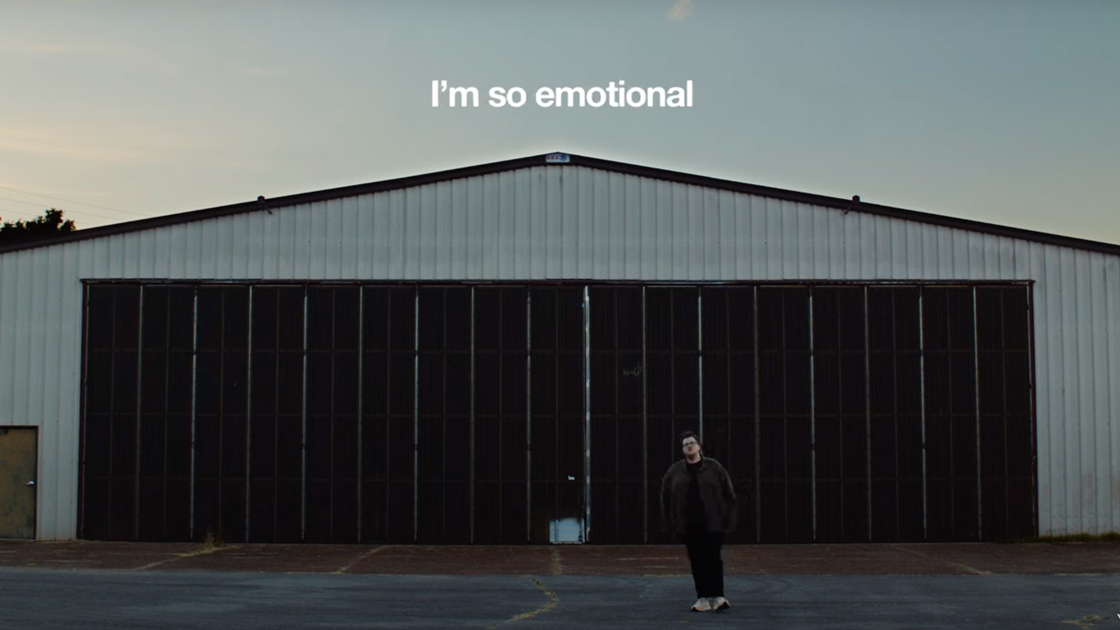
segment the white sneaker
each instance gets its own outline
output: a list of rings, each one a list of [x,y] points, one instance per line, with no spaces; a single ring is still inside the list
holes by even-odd
[[[698,612],[707,612],[713,610],[709,598],[700,598],[692,605],[691,610]]]
[[[714,610],[722,610],[730,608],[730,603],[724,597],[720,596],[721,597],[712,598],[711,609]]]

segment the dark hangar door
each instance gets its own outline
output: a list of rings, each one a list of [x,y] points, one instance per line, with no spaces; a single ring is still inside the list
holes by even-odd
[[[663,542],[658,491],[664,469],[681,456],[676,438],[683,429],[699,429],[709,454],[725,464],[739,492],[739,528],[728,542],[987,540],[1032,535],[1036,530],[1035,438],[1030,339],[1030,294],[1027,285],[718,285],[706,286],[578,285],[286,285],[89,283],[86,300],[79,536],[96,539],[436,543]]]

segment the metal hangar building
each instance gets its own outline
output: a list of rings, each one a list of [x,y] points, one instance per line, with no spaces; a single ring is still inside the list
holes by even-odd
[[[663,543],[658,494],[663,470],[680,455],[679,431],[697,429],[711,455],[726,465],[739,489],[740,528],[728,542],[979,541],[1038,535],[1120,530],[1120,246],[567,154],[549,154],[412,177],[135,221],[0,248],[0,534],[2,538],[368,543]]]

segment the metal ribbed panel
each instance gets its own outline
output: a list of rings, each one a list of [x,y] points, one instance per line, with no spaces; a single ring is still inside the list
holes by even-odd
[[[36,275],[33,263],[36,251],[31,250],[18,257],[16,268],[17,295],[28,297],[16,300],[14,329],[16,334],[11,345],[14,356],[20,359],[9,371],[13,384],[13,403],[12,416],[9,421],[15,424],[34,424],[30,414],[30,394],[29,390],[30,376],[41,359],[31,354],[31,339],[39,335],[34,335],[31,308],[32,300],[32,288],[36,283]]]
[[[28,325],[21,328],[26,336],[26,343],[23,347],[28,354],[28,360],[18,377],[21,381],[26,378],[25,384],[17,383],[18,391],[26,391],[27,403],[21,416],[25,418],[37,418],[46,417],[45,396],[48,386],[46,381],[47,371],[46,367],[47,357],[45,351],[46,345],[50,336],[32,334],[32,322],[46,321],[50,307],[48,303],[48,291],[43,286],[36,291],[22,292],[23,298],[24,315],[28,317]],[[42,270],[49,273],[47,262],[50,257],[46,250],[39,249],[30,251],[29,261],[31,265],[29,272],[24,274],[29,282],[34,282],[36,273],[30,270]]]
[[[1061,434],[1066,416],[1061,408],[1065,386],[1063,382],[1061,308],[1062,268],[1056,252],[1050,252],[1048,247],[1038,246],[1039,276],[1036,291],[1037,304],[1035,310],[1036,368],[1037,389],[1036,398],[1039,469],[1039,514],[1040,526],[1059,532],[1069,531],[1066,517],[1066,494],[1064,485],[1065,471],[1060,469],[1066,457],[1062,450],[1065,444]]]
[[[14,346],[18,333],[16,329],[17,322],[16,309],[19,301],[15,299],[0,299],[0,422],[14,423],[16,398],[14,394],[14,373],[20,364],[14,360],[16,356]],[[17,261],[19,256],[10,255],[0,258],[0,286],[4,287],[4,298],[15,293],[18,277]]]
[[[1090,380],[1089,395],[1093,396],[1093,417],[1108,418],[1109,399],[1108,362],[1108,347],[1100,343],[1097,338],[1107,339],[1108,320],[1120,317],[1120,311],[1113,311],[1111,319],[1105,307],[1108,299],[1107,280],[1103,274],[1093,274],[1092,269],[1107,265],[1106,257],[1099,254],[1089,254],[1086,258],[1090,283],[1092,315],[1092,326],[1089,332],[1093,359],[1093,371]],[[1094,484],[1096,512],[1094,529],[1098,531],[1112,523],[1112,508],[1110,498],[1112,490],[1112,459],[1110,451],[1110,437],[1111,423],[1101,422],[1093,424],[1094,434],[1091,443],[1095,450],[1094,463]]]
[[[1115,529],[1120,522],[1120,484],[1117,480],[1120,476],[1120,462],[1115,461],[1120,453],[1120,427],[1116,426],[1116,419],[1120,414],[1120,352],[1115,351],[1120,345],[1120,261],[1110,258],[1106,263],[1106,286],[1107,298],[1105,302],[1107,357],[1104,367],[1104,375],[1109,388],[1107,398],[1109,405],[1101,422],[1107,424],[1109,431],[1109,470],[1108,481],[1111,510],[1109,528]]]
[[[1073,343],[1067,343],[1073,351],[1067,367],[1075,378],[1066,393],[1071,404],[1069,418],[1077,419],[1095,417],[1092,392],[1093,352],[1092,316],[1090,279],[1087,267],[1088,253],[1074,252],[1071,274],[1075,290],[1071,300],[1074,310],[1069,322],[1075,322]],[[1077,530],[1094,528],[1096,517],[1093,440],[1094,427],[1092,423],[1072,422],[1067,425],[1067,486],[1071,502],[1082,507],[1078,514],[1070,514],[1071,526]]]
[[[1059,253],[1063,299],[1059,312],[1061,319],[1059,326],[1061,338],[1057,352],[1061,362],[1055,366],[1061,369],[1061,397],[1058,412],[1059,425],[1058,438],[1055,451],[1056,469],[1061,475],[1060,492],[1064,495],[1056,507],[1064,513],[1059,522],[1064,522],[1065,531],[1080,530],[1082,514],[1073,507],[1081,505],[1081,486],[1077,483],[1082,462],[1079,435],[1079,424],[1082,402],[1078,394],[1080,382],[1083,376],[1078,369],[1080,349],[1078,342],[1077,327],[1073,325],[1078,319],[1080,295],[1084,293],[1076,274],[1077,251],[1065,250]]]
[[[77,470],[82,278],[125,278],[328,280],[584,279],[603,280],[1035,280],[1034,299],[1039,518],[1040,533],[1120,530],[1120,404],[1120,257],[925,224],[577,167],[541,167],[257,212],[0,255],[0,423],[40,426],[39,534],[43,539],[74,536]]]
[[[80,333],[73,329],[57,334],[47,335],[44,341],[42,359],[43,371],[39,376],[45,385],[43,417],[73,417],[59,409],[69,401],[69,397],[61,399],[55,392],[53,385],[57,378],[55,374],[49,371],[62,364],[64,348],[69,349],[71,343],[80,342]],[[78,428],[71,423],[54,423],[52,439],[44,440],[44,429],[40,430],[39,459],[55,463],[70,453],[62,447]],[[69,509],[65,499],[56,492],[48,501],[41,501],[39,509],[45,522],[57,522],[60,515],[74,510]],[[46,310],[42,317],[47,320],[49,311],[64,304],[66,292],[61,283],[52,283],[44,290]],[[47,277],[57,278],[61,276],[66,265],[66,253],[65,249],[58,255],[47,255]],[[57,477],[54,482],[58,485]]]

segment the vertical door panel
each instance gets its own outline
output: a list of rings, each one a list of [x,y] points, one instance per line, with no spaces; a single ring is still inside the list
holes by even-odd
[[[755,476],[756,453],[755,414],[754,287],[707,287],[702,289],[702,342],[703,354],[704,438],[706,451],[723,464],[731,477],[737,494],[738,529],[726,538],[728,542],[757,542],[755,501],[757,490]]]
[[[83,429],[83,498],[80,516],[81,536],[94,539],[127,540],[135,538],[137,521],[136,498],[138,385],[140,290],[138,286],[94,285],[87,289],[86,425]]]
[[[582,287],[541,287],[531,289],[530,340],[530,422],[531,460],[530,465],[531,503],[530,542],[582,542],[585,519],[584,397],[583,342],[584,318]]]
[[[412,287],[364,287],[363,292],[362,448],[361,455],[362,479],[361,519],[362,525],[361,540],[367,543],[406,543],[414,540],[414,437],[416,290]]]
[[[644,380],[642,288],[632,287],[598,287],[590,289],[591,415],[591,506],[592,542],[633,544],[645,542],[645,528],[650,517],[655,528],[660,528],[658,509],[650,509],[646,502],[644,447]]]
[[[987,540],[1034,536],[1033,470],[1034,432],[1030,418],[1031,398],[1030,384],[1029,319],[1026,287],[980,287],[976,289],[978,369],[979,382],[982,539]]]
[[[417,540],[421,542],[468,543],[470,536],[470,467],[472,446],[470,440],[470,349],[471,327],[470,289],[462,287],[421,287],[419,291],[419,342],[418,439]]]
[[[919,291],[917,287],[870,287],[868,291],[868,322],[871,473],[871,539],[876,542],[919,541],[924,540],[924,475],[923,471]]]
[[[979,515],[977,479],[977,434],[978,430],[972,288],[938,288],[923,289],[923,336],[925,343],[925,358],[927,537],[930,541],[971,541],[979,539]]]
[[[197,314],[198,348],[195,379],[196,383],[195,446],[194,539],[199,540],[209,538],[232,542],[245,541],[246,503],[247,424],[245,417],[247,406],[249,311],[249,288],[240,287],[203,287],[199,289]]]
[[[308,496],[307,500],[305,542],[345,543],[358,541],[358,465],[359,449],[357,412],[359,401],[357,382],[359,370],[360,289],[355,287],[312,287],[308,292],[307,480]]]
[[[527,324],[528,291],[520,287],[477,287],[474,299],[474,421],[475,429],[474,452],[475,469],[474,484],[474,543],[524,543],[527,538],[527,435],[526,431],[528,331]]]
[[[816,457],[815,462],[816,540],[820,542],[856,542],[868,540],[867,418],[865,412],[866,366],[864,290],[858,287],[818,287],[813,289],[814,428]]]
[[[698,289],[694,287],[649,287],[646,291],[646,353],[648,369],[647,384],[647,411],[648,503],[658,515],[655,526],[650,527],[648,541],[663,543],[672,541],[660,523],[660,484],[666,469],[682,457],[679,435],[687,430],[703,433],[700,422],[699,316]]]
[[[251,407],[249,434],[249,463],[248,504],[249,540],[256,542],[296,542],[302,539],[303,478],[304,342],[304,287],[254,287],[252,308]]]
[[[760,406],[759,420],[761,448],[760,473],[761,542],[811,542],[813,533],[812,458],[811,450],[808,288],[762,287],[758,291]]]

